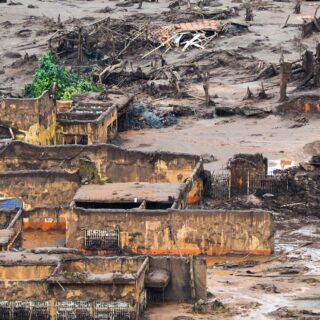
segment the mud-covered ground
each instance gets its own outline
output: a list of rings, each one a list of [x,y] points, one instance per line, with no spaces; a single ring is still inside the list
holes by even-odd
[[[116,142],[127,148],[143,150],[161,150],[213,155],[216,160],[205,164],[207,170],[218,172],[224,168],[228,159],[236,153],[262,153],[271,160],[288,159],[300,162],[320,153],[319,132],[319,115],[276,114],[279,97],[279,75],[257,79],[257,75],[271,63],[278,67],[281,51],[286,61],[298,61],[304,49],[314,50],[320,35],[316,32],[305,38],[301,38],[301,30],[296,26],[282,28],[295,2],[271,1],[252,1],[254,10],[254,21],[249,24],[249,30],[236,34],[225,34],[211,41],[204,50],[194,48],[183,53],[181,48],[162,49],[156,52],[162,54],[168,66],[194,63],[201,72],[210,71],[209,92],[214,102],[208,109],[204,107],[203,82],[194,80],[195,73],[188,74],[182,84],[183,95],[171,91],[167,94],[153,95],[146,90],[147,85],[145,80],[113,83],[120,89],[135,96],[136,101],[144,101],[153,107],[188,107],[188,116],[179,117],[176,125],[159,129],[133,130],[121,133]],[[227,257],[208,260],[208,283],[209,301],[219,299],[226,308],[212,314],[193,314],[191,305],[168,305],[151,307],[147,312],[145,318],[154,320],[171,319],[183,315],[187,319],[320,319],[320,221],[319,216],[306,216],[293,213],[275,213],[276,227],[274,257]],[[141,10],[136,3],[118,7],[119,1],[105,0],[57,0],[8,0],[8,3],[0,3],[0,95],[19,96],[25,84],[30,82],[39,58],[48,48],[47,40],[58,30],[58,16],[65,29],[88,24],[108,17],[120,19],[122,24],[148,21],[152,29],[183,20],[183,15],[178,11],[169,14],[169,1],[144,2]],[[153,55],[143,58],[144,54],[150,52],[156,45],[142,44],[122,57],[129,61],[125,70],[135,70],[139,67],[145,73],[153,72]],[[269,112],[260,117],[231,116],[212,118],[215,107],[240,108],[257,108]],[[228,17],[223,21],[237,19],[243,22],[244,14],[243,3],[236,1],[211,1],[211,8],[234,7],[238,14]],[[319,2],[306,0],[302,5],[302,15],[292,17],[299,22],[306,16],[313,16]],[[267,99],[243,100],[248,86],[255,96],[261,87],[262,81],[267,94]],[[289,98],[301,94],[296,88],[297,82],[290,82],[288,88]],[[72,66],[73,60],[65,58],[62,62],[68,67]],[[24,59],[27,52],[29,59]]]
[[[147,318],[151,319],[168,320],[180,316],[186,316],[182,319],[287,319],[320,319],[320,290],[319,286],[320,280],[320,244],[319,239],[320,221],[319,217],[288,216],[284,214],[275,214],[276,229],[275,240],[275,255],[268,257],[256,257],[252,256],[238,257],[216,257],[208,260],[208,285],[209,301],[220,300],[226,309],[214,311],[210,314],[194,314],[191,305],[180,305],[156,306],[147,311]]]
[[[181,118],[177,125],[171,127],[159,129],[146,129],[137,131],[121,133],[121,145],[130,149],[137,149],[146,151],[155,150],[173,150],[177,152],[185,152],[197,154],[212,154],[217,160],[204,165],[209,170],[218,172],[226,166],[228,159],[232,157],[235,153],[254,153],[258,152],[262,153],[269,159],[289,159],[299,161],[305,161],[309,160],[310,156],[319,152],[318,147],[315,151],[311,146],[319,139],[319,120],[315,119],[311,119],[308,125],[298,128],[290,129],[294,121],[287,119],[283,119],[274,115],[270,115],[262,119],[236,117],[226,118],[204,119],[197,120],[192,118]]]

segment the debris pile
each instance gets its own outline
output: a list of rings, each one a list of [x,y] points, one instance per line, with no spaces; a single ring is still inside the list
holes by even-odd
[[[204,300],[200,299],[195,303],[193,307],[193,311],[196,313],[203,314],[207,314],[224,313],[228,310],[227,309],[221,301],[217,299],[212,302],[205,302]]]
[[[319,319],[320,315],[320,312],[314,311],[304,310],[300,310],[293,308],[292,309],[287,307],[280,307],[274,311],[267,314],[278,319],[280,318],[287,319],[289,318],[294,319]]]
[[[123,20],[107,18],[84,26],[79,25],[72,28],[63,28],[56,31],[49,39],[49,47],[62,57],[68,56],[68,59],[73,59],[79,63],[99,62],[101,66],[105,66],[117,60],[125,53],[136,53],[137,50],[145,49],[151,41],[148,37],[148,24],[144,21],[137,21],[131,22],[129,18],[124,22]]]
[[[211,177],[212,188],[203,204],[201,208],[240,209],[259,208],[276,212],[282,212],[288,214],[301,214],[307,216],[318,216],[320,208],[320,199],[319,195],[320,185],[320,155],[316,153],[308,163],[300,163],[289,160],[271,160],[266,165],[266,159],[261,154],[251,155],[241,154],[243,155],[235,155],[233,159],[229,162],[230,172],[222,174],[217,174],[213,173]]]
[[[191,22],[180,23],[180,24],[167,25],[155,30],[153,33],[153,37],[154,41],[160,43],[160,46],[173,47],[183,47],[182,52],[186,51],[190,47],[194,47],[202,49],[205,49],[209,42],[220,35],[228,33],[232,34],[249,30],[248,29],[248,25],[242,22],[234,20],[223,23],[217,20],[198,20]]]
[[[146,105],[143,101],[135,103],[130,107],[128,114],[129,120],[129,127],[133,129],[139,129],[147,127],[152,128],[162,128],[168,126],[173,125],[177,123],[177,118],[173,113],[155,109]]]
[[[203,8],[193,4],[189,1],[181,1],[173,0],[168,6],[172,11],[162,13],[165,18],[164,20],[168,22],[173,22],[178,23],[189,22],[198,19],[201,17],[205,19],[217,20],[221,20],[225,19],[230,18],[237,15],[239,7],[235,6],[235,7],[222,6],[218,7],[214,6],[203,6]],[[204,1],[199,1],[199,3],[204,3]]]

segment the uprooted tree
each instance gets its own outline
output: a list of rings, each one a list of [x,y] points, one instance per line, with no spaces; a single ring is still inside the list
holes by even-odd
[[[102,90],[101,87],[93,83],[89,77],[84,76],[80,76],[68,70],[59,64],[56,54],[51,51],[44,54],[39,61],[39,65],[34,74],[32,83],[25,86],[24,91],[24,95],[27,97],[37,97],[41,95],[43,91],[48,90],[52,83],[56,83],[56,95],[58,99],[70,100],[74,95],[89,92],[98,92]]]

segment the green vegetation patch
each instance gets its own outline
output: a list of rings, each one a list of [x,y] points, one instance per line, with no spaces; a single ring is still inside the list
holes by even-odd
[[[71,100],[74,95],[90,92],[98,92],[102,91],[102,87],[93,83],[89,77],[80,76],[64,68],[63,66],[59,65],[57,56],[53,52],[49,51],[44,54],[39,61],[39,65],[35,72],[32,83],[25,86],[24,91],[24,96],[32,98],[38,97],[54,83],[56,83],[57,89],[57,99],[66,100]]]

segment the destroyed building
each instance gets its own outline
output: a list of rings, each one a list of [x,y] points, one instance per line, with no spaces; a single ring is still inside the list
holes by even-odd
[[[190,286],[187,281],[181,285],[177,278],[185,278],[190,280],[189,260],[185,258],[163,257],[81,257],[75,254],[61,256],[62,250],[54,255],[39,252],[35,253],[28,253],[26,258],[19,253],[9,255],[3,254],[0,261],[1,287],[6,289],[2,290],[0,308],[3,319],[16,319],[32,317],[32,319],[101,319],[113,317],[117,319],[139,319],[148,304],[148,297],[156,301],[179,301],[187,301],[192,298],[189,291],[183,291]],[[205,298],[205,290],[206,282],[205,275],[206,265],[203,259],[194,259],[191,264],[195,274],[194,285],[194,298]],[[17,293],[16,288],[22,288]]]
[[[262,156],[264,155],[258,154],[253,155],[249,154],[237,154],[231,159],[229,163],[231,179],[231,189],[233,194],[249,193],[249,189],[250,187],[249,183],[252,176],[266,176],[267,172],[268,164],[267,159]]]
[[[65,101],[56,101],[54,94],[49,91],[44,92],[41,97],[35,99],[23,98],[6,98],[1,102],[0,115],[0,138],[3,142],[17,139],[37,145],[72,144],[88,145],[106,143],[115,137],[118,131],[118,122],[124,126],[126,121],[127,108],[132,99],[116,92],[111,93],[103,101],[91,99],[87,100],[83,98],[78,101],[71,102]]]
[[[320,318],[319,300],[320,156],[319,126],[320,46],[318,42],[320,21],[317,1],[180,1],[117,1],[68,2],[0,0],[0,136],[0,319],[94,320],[225,319],[272,319],[289,318],[314,320]],[[52,54],[51,64],[70,75],[71,82],[55,77],[41,81],[38,74],[51,75],[39,62]],[[50,89],[35,99],[22,98],[26,95],[36,97],[49,84],[57,81],[57,95]]]
[[[7,289],[2,293],[0,304],[1,312],[16,320],[19,315],[29,316],[33,311],[47,319],[61,319],[76,314],[87,319],[95,319],[102,314],[118,314],[120,319],[137,319],[151,301],[187,301],[201,299],[206,300],[206,262],[200,255],[242,254],[267,255],[273,252],[273,220],[270,212],[257,210],[231,211],[188,209],[189,205],[199,203],[203,194],[203,161],[199,156],[171,153],[146,153],[126,150],[112,145],[72,146],[35,146],[19,142],[13,142],[0,149],[1,167],[0,196],[13,201],[6,200],[9,211],[0,209],[2,225],[1,238],[2,250],[19,247],[22,252],[6,253],[0,257],[0,269],[2,285],[6,284]],[[21,288],[18,293],[14,293],[17,288]]]
[[[27,98],[23,99],[15,98],[7,98],[0,102],[0,123],[8,128],[10,133],[11,138],[14,137],[33,144],[42,145],[55,144],[56,140],[56,107],[55,100],[52,93],[48,90],[43,93],[39,98]],[[17,135],[13,135],[13,130],[18,131]]]
[[[58,128],[57,137],[57,144],[80,144],[85,145],[107,143],[115,137],[118,131],[118,124],[120,121],[120,125],[126,121],[127,108],[132,100],[132,97],[127,97],[122,94],[109,92],[107,97],[103,101],[95,99],[75,101],[71,106],[70,110],[62,112],[58,112],[57,117],[57,124]]]

